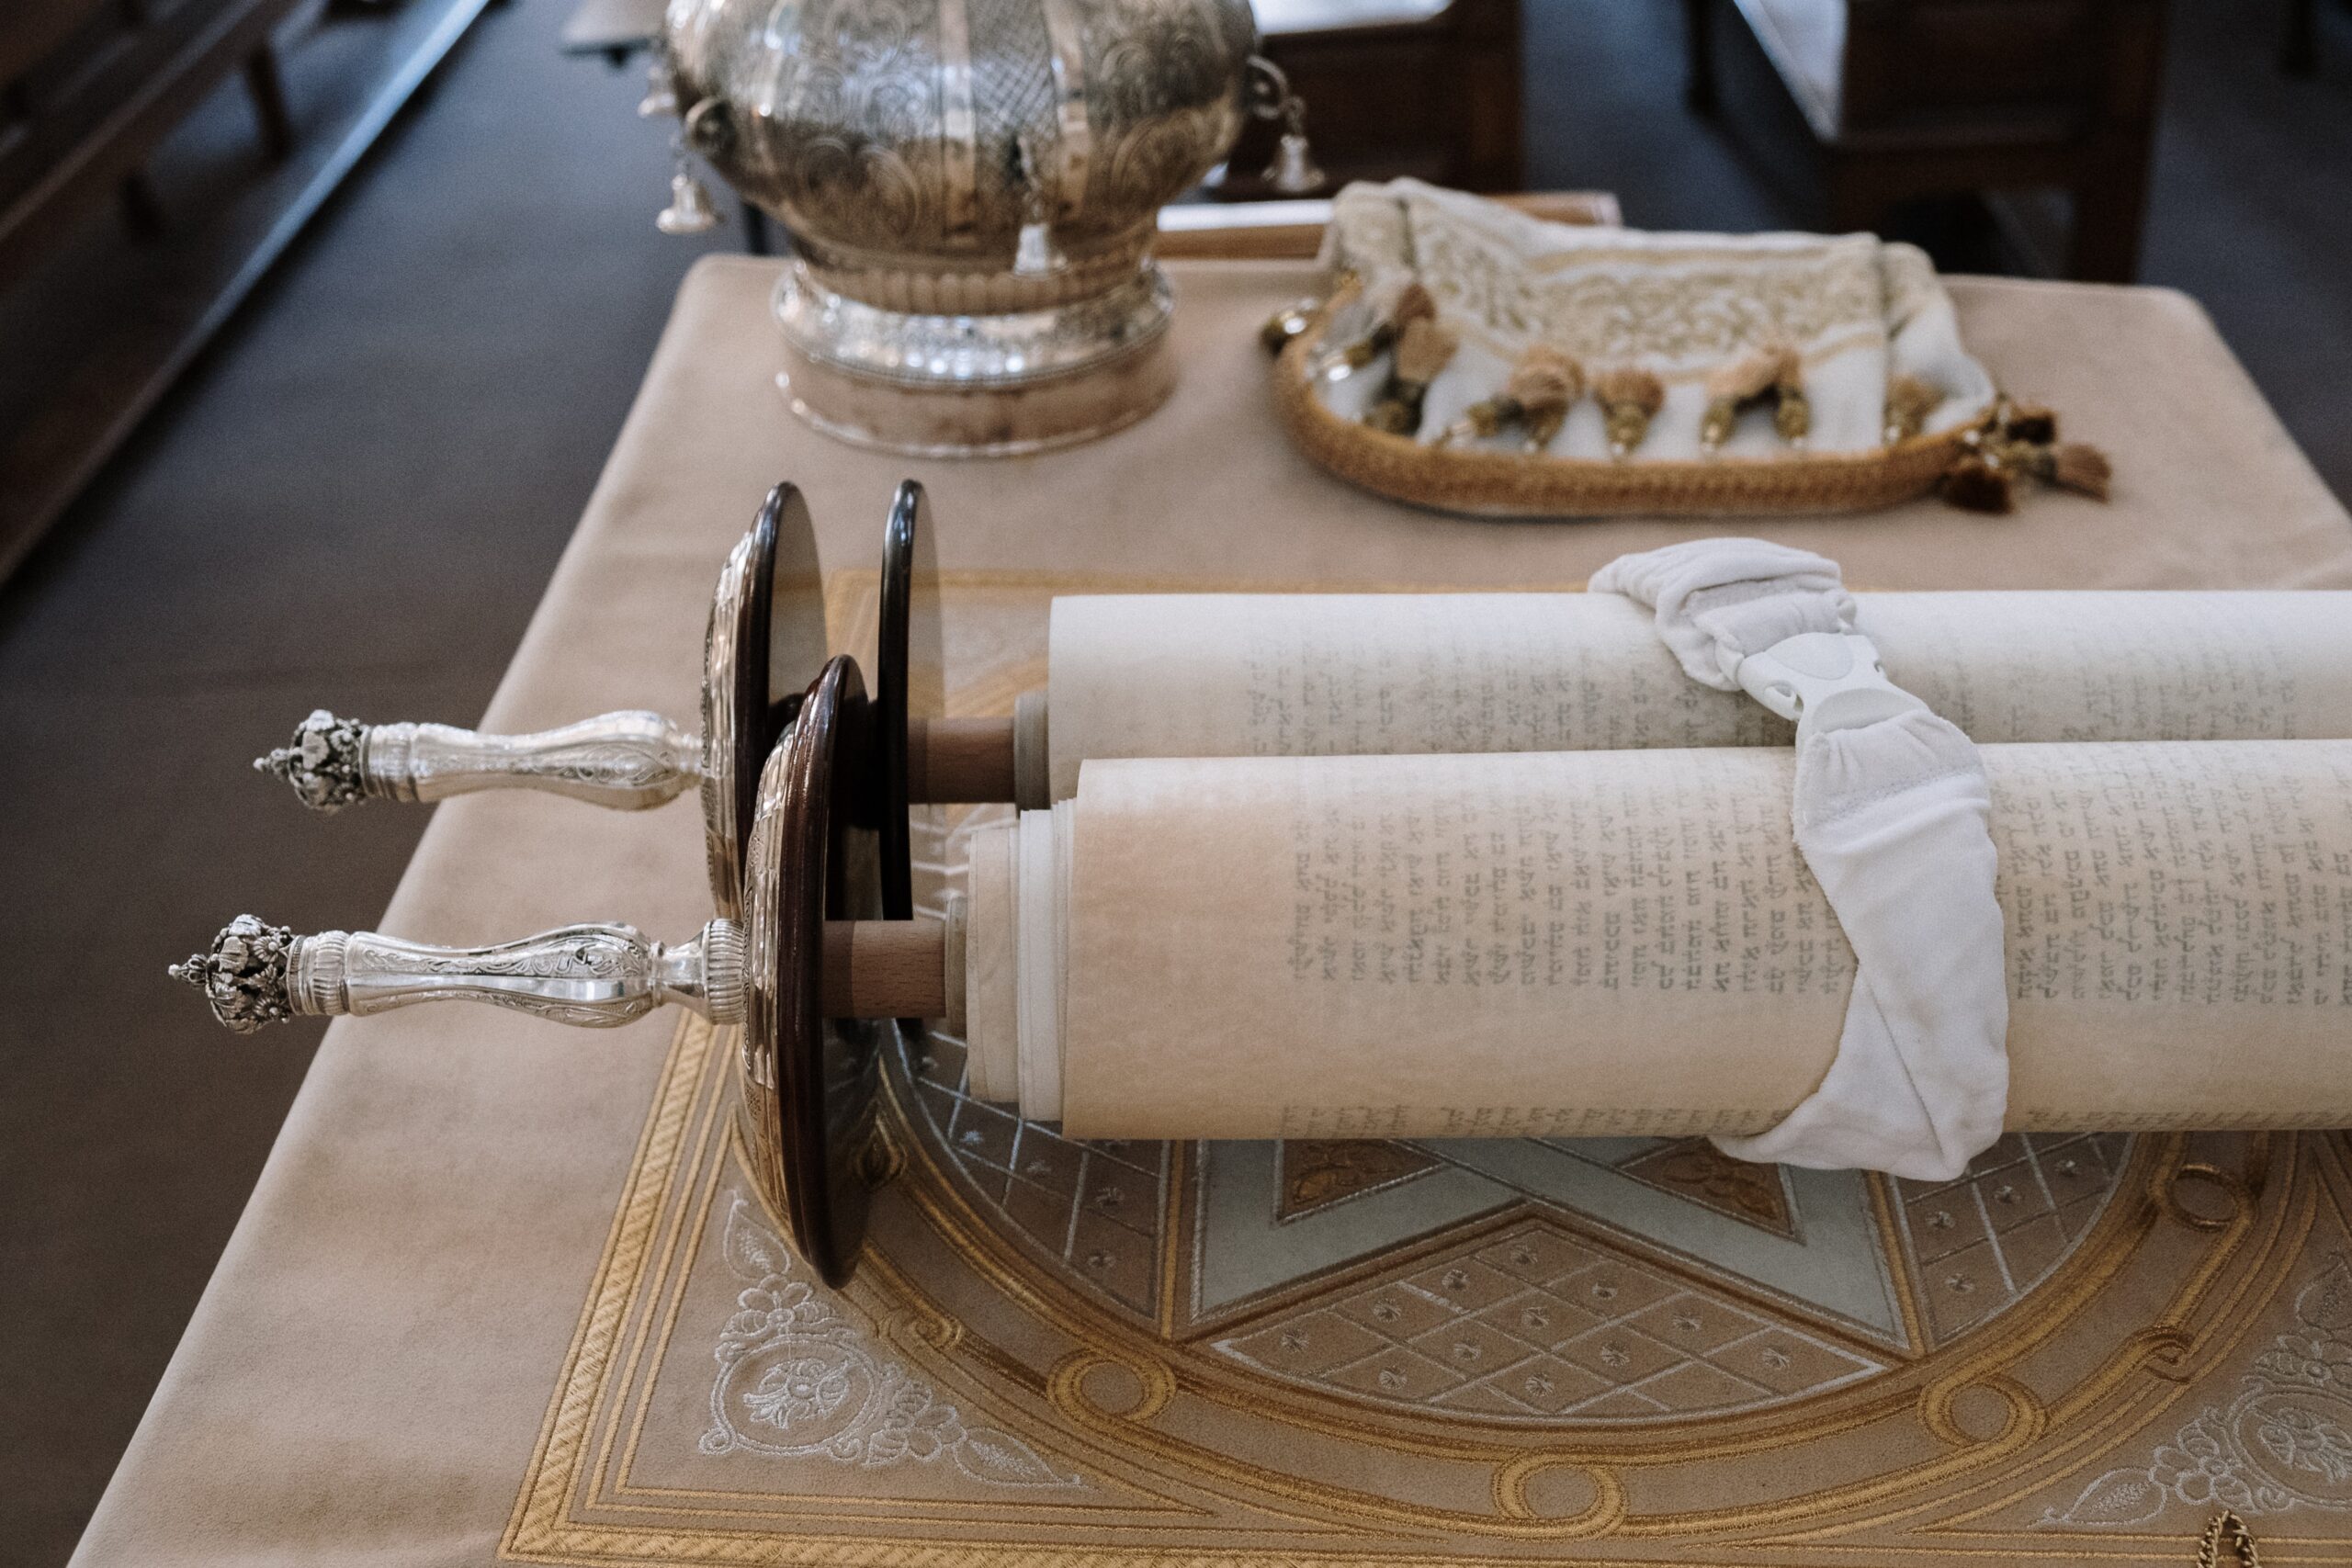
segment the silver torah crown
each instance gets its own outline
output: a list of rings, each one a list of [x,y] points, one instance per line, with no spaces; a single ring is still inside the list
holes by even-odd
[[[745,938],[741,926],[714,919],[685,942],[664,945],[623,924],[573,924],[503,944],[462,949],[413,942],[371,932],[330,931],[303,935],[241,914],[217,935],[210,949],[166,971],[200,992],[221,1025],[240,1034],[300,1017],[366,1016],[426,1001],[466,1000],[501,1007],[572,1026],[612,1027],[630,1022],[663,1005],[677,1002],[721,1024],[743,1021],[746,987]]]
[[[559,794],[613,808],[634,809],[662,805],[702,782],[702,742],[659,715],[639,710],[610,713],[554,729],[511,736],[486,735],[446,725],[404,723],[369,727],[320,708],[298,726],[290,743],[255,761],[254,769],[284,778],[310,808],[329,814],[368,797],[424,803],[491,788],[520,788]]]
[[[269,925],[252,915],[241,915],[217,935],[209,953],[193,954],[185,963],[169,966],[167,976],[185,982],[202,993],[219,1022],[236,1033],[253,1033],[268,1023],[287,1021],[293,1016],[288,984],[288,959],[297,939],[289,928]]]

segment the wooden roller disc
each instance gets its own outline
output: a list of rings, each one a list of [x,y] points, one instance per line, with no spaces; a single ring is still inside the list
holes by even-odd
[[[734,915],[742,908],[743,859],[752,825],[762,766],[792,718],[800,699],[800,672],[820,670],[828,654],[821,581],[812,518],[798,488],[784,481],[769,491],[752,528],[722,569],[707,631],[702,705],[704,763],[702,797],[712,892],[720,913]]]
[[[936,547],[927,495],[920,483],[910,479],[899,485],[885,530],[875,675],[876,750],[870,807],[883,837],[886,918],[901,919],[911,913],[911,897],[899,898],[897,867],[906,860],[902,827],[909,804],[1006,803],[1015,800],[1014,723],[1011,717],[945,718],[943,639]]]
[[[745,1048],[741,1056],[741,1114],[752,1165],[794,1248],[830,1285],[845,1282],[863,1236],[868,1193],[857,1164],[872,1128],[878,1068],[876,1025],[833,1014],[857,989],[844,981],[829,1005],[825,980],[828,924],[872,919],[881,904],[875,831],[854,822],[848,809],[858,739],[874,716],[854,660],[835,656],[804,695],[792,728],[763,769],[747,867]]]
[[[879,833],[881,901],[884,919],[902,920],[912,917],[910,820],[912,732],[941,716],[944,701],[944,668],[934,544],[930,534],[928,499],[922,484],[908,479],[899,486],[886,524],[880,581],[869,783],[859,802]]]

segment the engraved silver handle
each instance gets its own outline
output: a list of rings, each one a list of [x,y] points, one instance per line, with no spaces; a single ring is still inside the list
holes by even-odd
[[[499,737],[439,724],[365,725],[320,709],[299,726],[290,743],[255,761],[255,769],[287,779],[307,807],[330,813],[368,797],[425,803],[485,789],[515,788],[558,794],[617,809],[640,809],[666,803],[702,781],[701,740],[653,712],[623,710],[540,732]]]
[[[574,924],[507,943],[474,948],[436,947],[368,932],[329,931],[306,936],[243,914],[220,932],[209,949],[167,970],[203,994],[219,1022],[241,1034],[298,1016],[368,1015],[422,1002],[464,999],[524,1011],[553,1021],[588,1027],[620,1026],[673,1001],[723,1024],[741,1022],[744,1010],[746,946],[741,927],[715,919],[685,942],[665,946],[622,924]]]

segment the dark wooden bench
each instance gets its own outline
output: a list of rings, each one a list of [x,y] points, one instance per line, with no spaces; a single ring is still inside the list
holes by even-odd
[[[303,0],[11,0],[0,8],[0,288],[13,282],[93,211],[119,202],[135,229],[160,227],[159,210],[141,171],[148,155],[196,104],[225,78],[242,70],[254,105],[259,139],[274,160],[290,152],[294,135],[269,35]]]
[[[1745,145],[1793,176],[1817,202],[1817,220],[1830,229],[1881,229],[1896,205],[1919,197],[2055,186],[2071,196],[2072,218],[2063,270],[2078,280],[2129,281],[2135,272],[2156,112],[2165,28],[2164,0],[1688,0],[1690,102],[1736,130]]]
[[[17,327],[38,323],[38,347],[0,336],[0,578],[29,550],[315,212],[490,0],[412,0],[335,10],[324,0],[0,0],[0,288]],[[236,186],[164,209],[176,193],[152,187],[145,168],[172,161],[161,144],[213,94],[241,73],[262,156]],[[346,26],[359,42],[330,51],[331,70],[308,69],[310,39]],[[288,108],[274,39],[290,50],[303,91],[298,113]],[[103,233],[112,209],[129,230],[129,240]]]

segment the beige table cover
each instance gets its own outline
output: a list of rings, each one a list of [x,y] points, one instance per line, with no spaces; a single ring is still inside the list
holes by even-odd
[[[1686,1144],[1075,1145],[962,1099],[955,1042],[890,1065],[903,1123],[867,1269],[839,1298],[813,1288],[775,1239],[725,1142],[723,1035],[670,1015],[596,1034],[481,1010],[434,1009],[334,1026],[201,1305],[81,1547],[85,1565],[590,1562],[1005,1564],[1351,1561],[1884,1564],[2182,1561],[2213,1506],[2236,1506],[2274,1562],[2343,1561],[2352,1545],[2352,1199],[2342,1135],[2011,1139],[1948,1188],[1727,1165]],[[1283,265],[1177,267],[1182,389],[1156,418],[1090,448],[966,467],[849,452],[792,425],[773,390],[772,263],[728,258],[694,271],[607,470],[485,723],[527,728],[623,705],[692,714],[704,604],[718,559],[776,477],[808,489],[832,566],[870,566],[891,483],[912,471],[933,487],[950,595],[956,705],[999,712],[1039,676],[1052,589],[1140,580],[1306,584],[1573,584],[1611,556],[1708,530],[1652,523],[1483,524],[1427,515],[1349,492],[1288,453],[1270,423],[1253,327],[1305,277]],[[1918,507],[1758,529],[1840,558],[1852,581],[1883,588],[2352,586],[2352,529],[2192,302],[2161,291],[1955,280],[1968,339],[2014,393],[2048,400],[2117,461],[2115,504],[2044,495],[2006,520]],[[484,794],[440,807],[382,929],[469,942],[594,916],[682,938],[708,915],[693,807],[611,815],[550,797]],[[846,637],[871,607],[859,578],[836,593]],[[215,1039],[189,1003],[191,1050],[272,1048]],[[929,853],[950,860],[956,828],[936,823]]]

